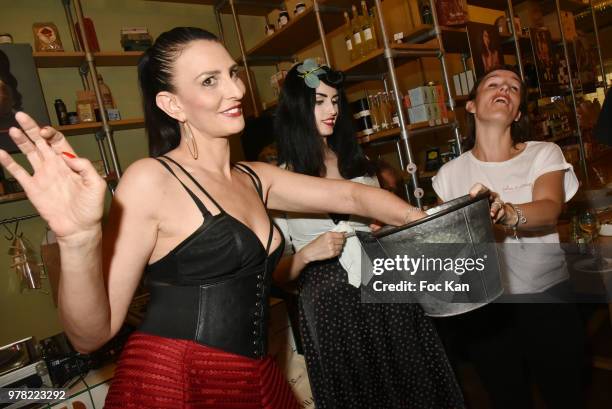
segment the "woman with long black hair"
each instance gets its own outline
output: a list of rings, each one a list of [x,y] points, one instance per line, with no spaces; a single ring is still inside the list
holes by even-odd
[[[361,281],[360,248],[353,230],[369,230],[369,220],[353,216],[350,212],[321,215],[293,212],[276,220],[293,246],[296,254],[283,257],[273,276],[279,283],[298,279],[300,327],[309,377],[316,408],[455,409],[464,407],[462,397],[434,328],[419,306],[414,304],[361,304]],[[280,164],[295,173],[315,176],[322,180],[349,180],[357,184],[378,185],[375,175],[375,167],[362,151],[355,138],[343,85],[343,74],[307,60],[289,71],[282,89],[276,114],[276,132]],[[342,200],[340,193],[330,189],[327,200],[331,202]]]

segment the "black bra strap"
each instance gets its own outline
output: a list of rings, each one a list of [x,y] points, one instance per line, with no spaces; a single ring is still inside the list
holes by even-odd
[[[154,158],[165,167],[179,182],[191,197],[195,203],[202,213],[202,214],[206,216],[211,214],[206,207],[198,197],[179,179],[175,173],[167,163],[158,158]]]
[[[260,179],[254,170],[248,166],[242,163],[235,163],[236,168],[245,173],[250,177],[264,205],[266,204],[263,195],[262,183]],[[272,241],[274,229],[274,225],[273,221],[269,216],[270,227],[267,244],[266,245],[266,252],[268,255]]]
[[[262,183],[260,179],[256,173],[248,166],[242,163],[237,163],[236,162],[235,167],[248,175],[251,179],[263,203],[264,201],[263,194]]]
[[[220,212],[225,213],[224,209],[223,209],[197,180],[178,163],[174,160],[171,158],[167,156],[161,156],[164,158],[168,160],[174,164],[193,182],[206,196],[219,210]]]

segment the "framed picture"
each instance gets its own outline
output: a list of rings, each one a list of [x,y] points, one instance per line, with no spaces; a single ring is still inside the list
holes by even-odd
[[[532,47],[535,59],[535,64],[540,88],[543,95],[554,93],[558,87],[558,79],[559,67],[553,51],[551,36],[550,31],[545,28],[531,28],[530,32]]]
[[[467,2],[466,0],[435,0],[436,8],[439,24],[444,26],[463,25],[469,21]]]
[[[32,53],[32,47],[28,44],[0,44],[0,148],[12,153],[20,152],[8,135],[8,129],[12,126],[18,126],[13,115],[19,110],[26,112],[40,124],[49,125],[49,117]]]
[[[598,74],[597,67],[600,63],[597,59],[597,53],[596,48],[587,36],[581,34],[577,36],[573,43],[575,55],[575,59],[577,66],[577,73],[584,93],[595,92]]]
[[[479,23],[469,22],[467,25],[468,38],[475,71],[476,78],[479,78],[493,68],[498,66],[503,65],[503,52],[499,35],[498,29],[495,25],[491,25]]]
[[[52,23],[34,23],[32,27],[35,41],[35,45],[36,51],[64,51],[56,25]]]

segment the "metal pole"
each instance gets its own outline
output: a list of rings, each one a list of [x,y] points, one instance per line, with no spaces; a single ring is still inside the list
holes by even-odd
[[[90,51],[84,28],[84,19],[80,0],[75,0],[77,17],[81,31],[81,36],[83,40],[83,46],[85,50],[85,54],[90,73],[97,102],[99,106],[104,133],[106,137],[109,146],[109,150],[113,167],[118,179],[121,177],[121,170],[116,150],[112,131],[108,122],[106,110],[104,106],[100,88],[97,79],[97,72],[92,52]]]
[[[326,39],[326,35],[323,24],[321,16],[321,12],[318,0],[313,0],[313,6],[315,14],[320,38],[324,56],[327,66],[331,66],[331,62],[329,53]]]
[[[580,152],[580,157],[585,184],[588,186],[588,171],[586,163],[586,157],[584,144],[580,124],[580,120],[577,109],[576,100],[573,82],[573,74],[570,62],[566,39],[560,15],[561,8],[560,7],[560,0],[555,0],[557,17],[561,38],[563,44],[565,57],[569,76],[569,80],[572,102],[576,121]]]
[[[221,17],[220,9],[217,7],[214,8],[216,22],[218,27],[218,35],[220,40],[224,45],[225,43],[223,25]]]
[[[598,55],[599,59],[603,85],[604,89],[604,95],[607,91],[607,83],[605,67],[603,61],[601,49],[600,44],[598,29],[595,10],[592,3],[592,0],[589,1],[591,15],[592,15],[594,31],[597,48]]]
[[[454,98],[453,98],[450,86],[448,70],[445,57],[445,50],[442,35],[442,31],[439,24],[434,0],[430,0],[430,6],[435,32],[439,47],[439,60],[441,64],[443,82],[445,87],[450,110],[454,115],[456,104]],[[459,154],[463,153],[462,144],[462,138],[458,126],[454,126],[455,137]],[[454,120],[456,121],[456,116]]]
[[[416,192],[420,192],[418,182],[418,177],[413,158],[410,146],[408,140],[409,136],[405,120],[405,116],[402,104],[399,97],[399,87],[396,75],[392,51],[389,45],[385,24],[382,11],[381,0],[375,0],[376,7],[379,12],[378,15],[381,33],[383,41],[384,54],[387,64],[392,87],[396,96],[395,100],[401,131],[401,143],[409,163],[404,171],[410,167],[412,180],[415,191],[415,196],[418,208],[422,208],[421,194]]]
[[[524,81],[524,72],[523,63],[521,57],[521,51],[519,39],[519,33],[516,32],[514,22],[514,12],[512,2],[512,0],[507,0],[509,16],[510,20],[511,32],[513,35],[515,46],[516,56],[520,74],[522,80]]]
[[[69,31],[74,50],[78,52],[82,50],[81,49],[75,30],[76,30],[72,13],[71,8],[71,0],[62,0],[65,12],[66,17],[69,27]],[[89,89],[85,73],[84,75],[79,69],[80,78],[82,83],[83,89]]]
[[[69,25],[69,31],[74,50],[77,51],[81,51],[80,46],[76,37],[75,30],[74,22],[70,8],[71,0],[62,0],[66,16],[67,21]]]
[[[400,141],[396,141],[395,145],[399,163],[402,170],[402,174],[404,172],[406,168],[403,157],[402,152],[401,145]],[[402,178],[402,183],[404,191],[406,195],[406,199],[410,202],[411,194],[410,195],[410,190],[407,183],[404,182],[403,177]]]
[[[0,220],[0,225],[14,223],[33,218],[39,217],[39,214],[30,214],[32,215],[21,216],[10,218]]]
[[[252,102],[255,117],[259,117],[259,111],[256,98],[255,99],[254,85],[254,81],[251,75],[245,49],[243,34],[241,28],[235,5],[235,0],[229,0],[230,5],[234,23],[237,33],[239,46],[243,64],[245,68],[247,83],[249,90],[250,97]]]

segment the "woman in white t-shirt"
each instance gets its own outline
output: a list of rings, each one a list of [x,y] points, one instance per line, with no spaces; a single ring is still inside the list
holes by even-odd
[[[556,227],[564,203],[570,200],[579,187],[571,165],[566,162],[560,148],[554,143],[528,141],[529,127],[525,85],[513,68],[502,67],[491,71],[476,83],[466,105],[468,130],[465,153],[443,166],[433,180],[433,188],[442,201],[452,200],[469,192],[476,183],[492,192],[491,214],[496,223],[495,233],[499,246],[500,261],[507,304],[497,303],[441,324],[447,334],[449,325],[467,335],[464,340],[470,357],[474,362],[489,393],[493,408],[528,408],[532,405],[529,379],[536,383],[549,408],[581,408],[580,379],[583,345],[580,321],[574,304],[558,304],[559,297],[569,294],[568,274]]]
[[[287,254],[272,276],[278,282],[297,280],[299,322],[310,383],[317,408],[454,409],[464,408],[462,395],[432,322],[417,304],[378,304],[361,302],[361,251],[356,236],[345,238],[345,233],[354,230],[369,230],[368,221],[350,215],[289,213],[276,219],[288,242],[293,244],[296,254]],[[289,71],[283,85],[276,114],[275,124],[280,163],[294,172],[331,179],[344,179],[365,184],[378,186],[373,163],[366,158],[355,138],[351,116],[343,89],[343,75],[325,66],[319,66],[310,59]],[[329,201],[347,200],[336,192],[329,191]],[[415,220],[425,214],[415,208],[409,219]]]

